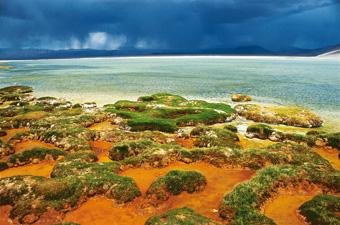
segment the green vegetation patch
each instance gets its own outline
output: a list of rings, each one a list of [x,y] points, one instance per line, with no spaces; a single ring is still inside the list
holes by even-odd
[[[330,133],[314,131],[310,131],[305,134],[295,133],[282,132],[274,129],[270,126],[265,124],[256,124],[248,126],[246,136],[249,138],[253,138],[268,139],[275,142],[292,141],[298,143],[304,143],[310,146],[330,146],[339,150],[340,150],[340,132],[334,133]]]
[[[119,161],[121,164],[131,166],[138,167],[144,164],[148,164],[154,167],[161,167],[167,165],[172,162],[177,160],[179,153],[183,150],[179,145],[170,143],[171,144],[159,144],[159,143],[142,140],[139,141],[123,142],[114,146],[110,152],[109,156],[112,160]]]
[[[4,170],[8,168],[9,168],[8,164],[5,162],[0,162],[0,171]]]
[[[304,127],[310,128],[313,127],[320,127],[323,122],[316,114],[307,109],[297,107],[281,106],[263,106],[252,104],[242,104],[235,106],[235,109],[239,115],[256,122],[260,122],[274,124],[282,124],[291,126]]]
[[[199,124],[211,124],[223,122],[233,119],[232,118],[234,111],[230,106],[222,103],[210,103],[203,101],[189,101],[179,96],[163,93],[150,96],[145,96],[138,99],[140,100],[136,102],[130,101],[119,101],[114,104],[106,105],[106,112],[114,113],[126,119],[128,125],[132,131],[155,130],[166,132],[173,132],[177,130],[179,126],[191,126]]]
[[[1,88],[0,91],[0,103],[7,101],[22,101],[30,96],[30,93],[34,90],[30,87],[26,86],[8,86],[10,87]]]
[[[306,181],[324,186],[333,190],[337,190],[340,186],[338,179],[340,175],[339,172],[330,168],[326,169],[317,167],[312,164],[305,164],[301,166],[284,165],[282,166],[274,166],[263,169],[257,172],[256,176],[249,181],[239,185],[231,192],[225,195],[220,205],[219,212],[221,217],[228,220],[233,224],[275,224],[271,219],[260,213],[259,208],[280,188],[284,188],[288,185],[297,185],[303,181]]]
[[[238,130],[236,126],[229,124],[228,124],[224,126],[224,129],[231,131],[235,133],[237,133]]]
[[[190,135],[191,137],[195,137],[195,146],[200,147],[216,147],[214,146],[223,147],[237,148],[239,147],[237,143],[239,140],[238,136],[233,132],[227,129],[214,128],[208,127],[196,127],[191,131]]]
[[[147,107],[147,104],[143,102],[137,102],[125,100],[120,100],[122,101],[118,101],[113,105],[116,109],[121,110],[135,111],[142,112],[140,111],[145,111]]]
[[[154,216],[150,218],[146,221],[145,225],[219,225],[221,224],[211,219],[201,215],[189,208],[185,207],[181,208],[179,208],[170,210],[166,213],[160,215]]]
[[[136,156],[140,154],[145,150],[154,146],[156,145],[151,141],[149,140],[138,140],[136,141],[129,141],[121,142],[113,146],[113,147],[109,152],[109,158],[113,160],[114,161],[119,161],[132,156]]]
[[[51,156],[51,158],[55,160],[60,156],[65,156],[66,154],[64,151],[56,149],[39,148],[36,148],[29,150],[18,153],[11,155],[7,161],[9,163],[14,165],[17,164],[22,165],[31,163],[35,160],[44,160],[47,156]]]
[[[167,200],[171,195],[178,195],[184,191],[190,193],[201,191],[203,190],[207,183],[206,179],[201,173],[194,171],[189,171],[173,170],[168,172],[165,176],[160,177],[153,182],[148,189],[146,194],[146,198],[150,199],[153,205],[158,203],[158,202]]]
[[[18,219],[19,223],[23,223],[27,222],[27,218],[30,218],[30,223],[35,222],[44,211],[45,213],[47,206],[61,212],[66,208],[72,208],[76,206],[84,190],[82,182],[77,177],[70,177],[62,179],[51,179],[42,177],[28,176],[14,176],[12,177],[4,178],[0,179],[0,189],[1,193],[0,198],[0,205],[9,205],[13,206],[10,212],[10,218],[14,219]]]
[[[7,87],[1,88],[0,91],[0,95],[4,94],[13,93],[18,93],[22,94],[25,93],[29,93],[33,92],[33,88],[28,86],[9,86]]]
[[[142,96],[138,98],[138,101],[147,102],[151,102],[157,104],[162,104],[170,106],[177,106],[182,103],[187,101],[186,99],[178,95],[175,95],[167,93],[159,93],[149,96]]]
[[[78,115],[58,115],[58,114],[33,122],[30,127],[30,134],[36,139],[38,139],[48,143],[51,143],[65,150],[86,150],[90,149],[88,141],[94,140],[96,132],[85,128],[97,122],[105,120],[109,116],[104,113],[97,113],[91,114],[87,113],[83,113]]]
[[[10,213],[10,218],[17,219],[21,223],[26,223],[29,217],[31,223],[35,222],[48,208],[64,213],[75,208],[89,197],[100,194],[113,199],[119,203],[123,203],[131,201],[141,194],[135,182],[130,178],[116,175],[120,166],[117,162],[107,163],[97,163],[93,162],[93,155],[88,152],[79,152],[66,155],[64,159],[59,161],[54,168],[50,178],[31,176],[16,176],[0,179],[0,205],[9,205],[13,206]]]
[[[320,141],[325,144],[332,147],[337,149],[340,150],[340,132],[333,133],[329,133],[312,131],[306,133],[306,137],[305,138],[307,142],[310,146],[317,145],[318,143],[316,142]]]
[[[271,127],[267,125],[263,124],[255,124],[247,127],[247,136],[255,137],[261,139],[268,139],[270,135],[274,132],[274,129]]]
[[[328,225],[333,225],[340,224],[340,219],[339,215],[336,214],[340,212],[340,198],[336,196],[322,194],[316,196],[299,207],[300,214],[302,214],[307,220],[311,225],[321,225],[319,224]]]
[[[13,151],[11,147],[13,147],[8,143],[3,142],[0,138],[0,159],[4,156],[11,154]]]
[[[154,167],[162,167],[176,161],[181,161],[186,163],[190,163],[198,161],[203,161],[215,165],[219,167],[224,166],[236,166],[247,167],[253,169],[259,169],[269,165],[285,165],[283,164],[297,165],[312,164],[319,168],[323,168],[325,170],[329,170],[333,168],[328,161],[316,153],[312,151],[307,146],[290,143],[280,143],[264,148],[243,149],[224,147],[197,148],[189,150],[183,148],[176,144],[161,144],[153,142],[149,145],[140,145],[143,147],[136,150],[129,150],[129,142],[125,142],[115,145],[122,149],[113,151],[115,156],[111,159],[119,161],[122,165],[126,165],[135,167],[139,167],[143,165],[148,165]],[[116,160],[122,158],[122,160]]]

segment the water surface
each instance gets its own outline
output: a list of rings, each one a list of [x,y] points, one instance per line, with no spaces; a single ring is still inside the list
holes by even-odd
[[[340,61],[335,59],[275,57],[208,57],[154,57],[120,58],[107,58],[48,60],[14,61],[10,62],[16,68],[8,70],[0,70],[0,87],[11,85],[28,85],[34,87],[37,96],[49,95],[67,98],[74,101],[81,102],[95,101],[101,105],[121,99],[128,99],[135,100],[138,96],[160,92],[168,92],[182,95],[190,98],[201,99],[206,99],[214,101],[229,101],[231,93],[239,92],[254,96],[255,101],[266,103],[297,105],[313,109],[328,115],[339,116],[340,108]]]

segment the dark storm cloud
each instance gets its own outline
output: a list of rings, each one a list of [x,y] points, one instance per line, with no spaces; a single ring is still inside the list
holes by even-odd
[[[291,46],[310,47],[317,47],[340,43],[339,19],[340,0],[196,0],[0,0],[0,47],[60,48],[91,48],[110,49],[134,47],[143,48],[195,49],[200,48],[223,48],[232,47],[244,44],[256,44],[277,49]]]

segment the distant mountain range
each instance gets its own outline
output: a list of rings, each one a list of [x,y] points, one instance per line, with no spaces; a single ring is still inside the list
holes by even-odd
[[[111,50],[81,49],[58,50],[36,49],[0,49],[0,60],[15,60],[38,59],[50,59],[73,58],[101,57],[134,56],[146,56],[169,55],[250,55],[273,56],[317,56],[328,52],[340,50],[340,43],[339,45],[331,46],[325,48],[313,49],[308,49],[292,48],[287,50],[277,51],[272,51],[256,45],[250,46],[244,46],[228,49],[215,49],[193,50],[170,50],[166,49],[160,50],[147,50],[133,49]]]

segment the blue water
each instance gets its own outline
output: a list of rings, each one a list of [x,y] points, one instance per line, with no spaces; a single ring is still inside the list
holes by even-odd
[[[239,92],[251,95],[259,102],[297,105],[319,110],[340,112],[340,61],[332,59],[300,58],[224,58],[202,57],[193,58],[172,57],[168,58],[118,58],[55,60],[21,61],[8,62],[16,68],[8,70],[0,70],[0,86],[17,85],[28,85],[33,87],[38,95],[55,95],[65,97],[75,101],[96,101],[103,104],[112,102],[118,99],[135,99],[137,96],[159,92],[169,92],[182,95],[191,98],[197,98],[224,101],[229,101],[231,93]]]

